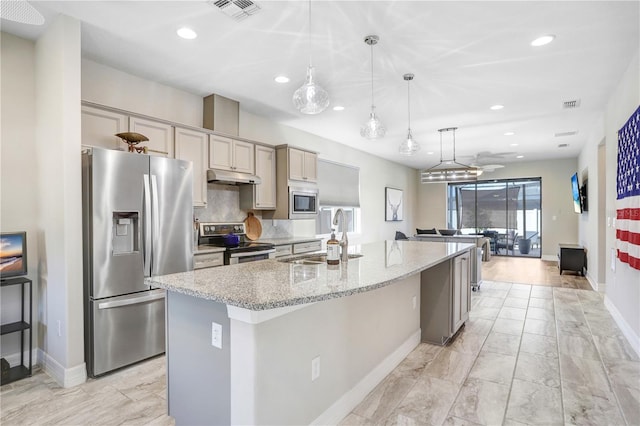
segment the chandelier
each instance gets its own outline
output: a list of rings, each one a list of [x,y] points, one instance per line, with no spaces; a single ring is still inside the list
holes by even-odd
[[[477,179],[484,171],[480,168],[463,164],[456,161],[455,148],[455,132],[458,127],[451,127],[437,130],[440,134],[440,162],[436,165],[428,169],[421,171],[421,183],[449,182],[454,181],[477,181]],[[453,138],[453,159],[444,161],[443,162],[442,137],[443,132],[452,132]]]
[[[314,68],[312,64],[311,53],[311,0],[309,0],[309,33],[308,38],[309,60],[309,65],[307,71],[305,83],[294,92],[292,101],[295,107],[304,114],[317,114],[325,110],[330,103],[328,92],[316,83],[314,77]]]
[[[408,73],[403,75],[404,81],[407,81],[408,96],[408,134],[406,139],[401,143],[399,147],[399,151],[401,155],[412,156],[420,149],[420,145],[415,141],[413,139],[410,126],[410,90],[409,83],[414,79],[414,74]]]
[[[373,46],[379,41],[379,37],[376,35],[368,35],[364,40],[371,48],[371,108],[370,117],[361,128],[360,132],[361,136],[371,140],[384,137],[386,130],[385,126],[381,122],[376,115],[375,111],[374,98],[373,68]]]

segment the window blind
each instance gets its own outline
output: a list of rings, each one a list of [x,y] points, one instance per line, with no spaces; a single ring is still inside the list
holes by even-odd
[[[360,207],[359,196],[359,168],[324,160],[318,160],[318,177],[319,203],[321,206]]]

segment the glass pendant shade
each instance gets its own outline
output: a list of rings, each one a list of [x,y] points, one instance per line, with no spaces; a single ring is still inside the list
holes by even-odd
[[[420,145],[413,139],[410,128],[407,137],[399,146],[399,152],[401,155],[410,156],[414,155],[420,149]]]
[[[378,118],[375,112],[374,97],[373,74],[373,47],[379,41],[379,37],[376,35],[370,35],[365,37],[364,42],[371,47],[371,110],[369,119],[364,124],[361,128],[360,133],[362,137],[372,140],[384,137],[386,133],[386,128]]]
[[[399,148],[399,152],[401,155],[410,156],[414,155],[420,148],[420,145],[413,139],[411,131],[410,122],[410,92],[409,83],[414,79],[414,74],[408,73],[403,76],[404,80],[407,81],[408,100],[407,104],[408,108],[408,134],[406,139],[400,144]]]
[[[325,110],[328,106],[330,101],[328,92],[320,86],[315,83],[314,78],[314,68],[310,65],[307,70],[307,76],[304,84],[293,93],[293,104],[299,111],[305,114],[317,114]]]
[[[375,139],[384,137],[386,132],[386,128],[378,118],[375,113],[375,108],[373,105],[371,109],[370,117],[361,128],[360,132],[361,136],[370,139]]]

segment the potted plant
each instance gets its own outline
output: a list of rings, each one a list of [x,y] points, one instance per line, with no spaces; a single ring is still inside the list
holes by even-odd
[[[531,241],[530,238],[520,237],[518,240],[518,247],[520,254],[524,255],[529,254],[531,245]]]

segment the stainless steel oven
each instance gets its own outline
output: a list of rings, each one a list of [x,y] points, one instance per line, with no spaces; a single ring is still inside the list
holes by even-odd
[[[289,219],[314,219],[318,212],[318,191],[316,188],[296,187],[289,187]]]
[[[275,258],[275,246],[270,243],[251,241],[246,238],[246,231],[244,223],[200,223],[198,242],[200,246],[208,246],[221,247],[225,249],[222,253],[224,257],[223,265],[229,265]],[[216,263],[216,266],[221,263]]]
[[[235,264],[275,258],[275,248],[268,249],[259,251],[239,252],[230,253],[229,258],[229,264]]]

